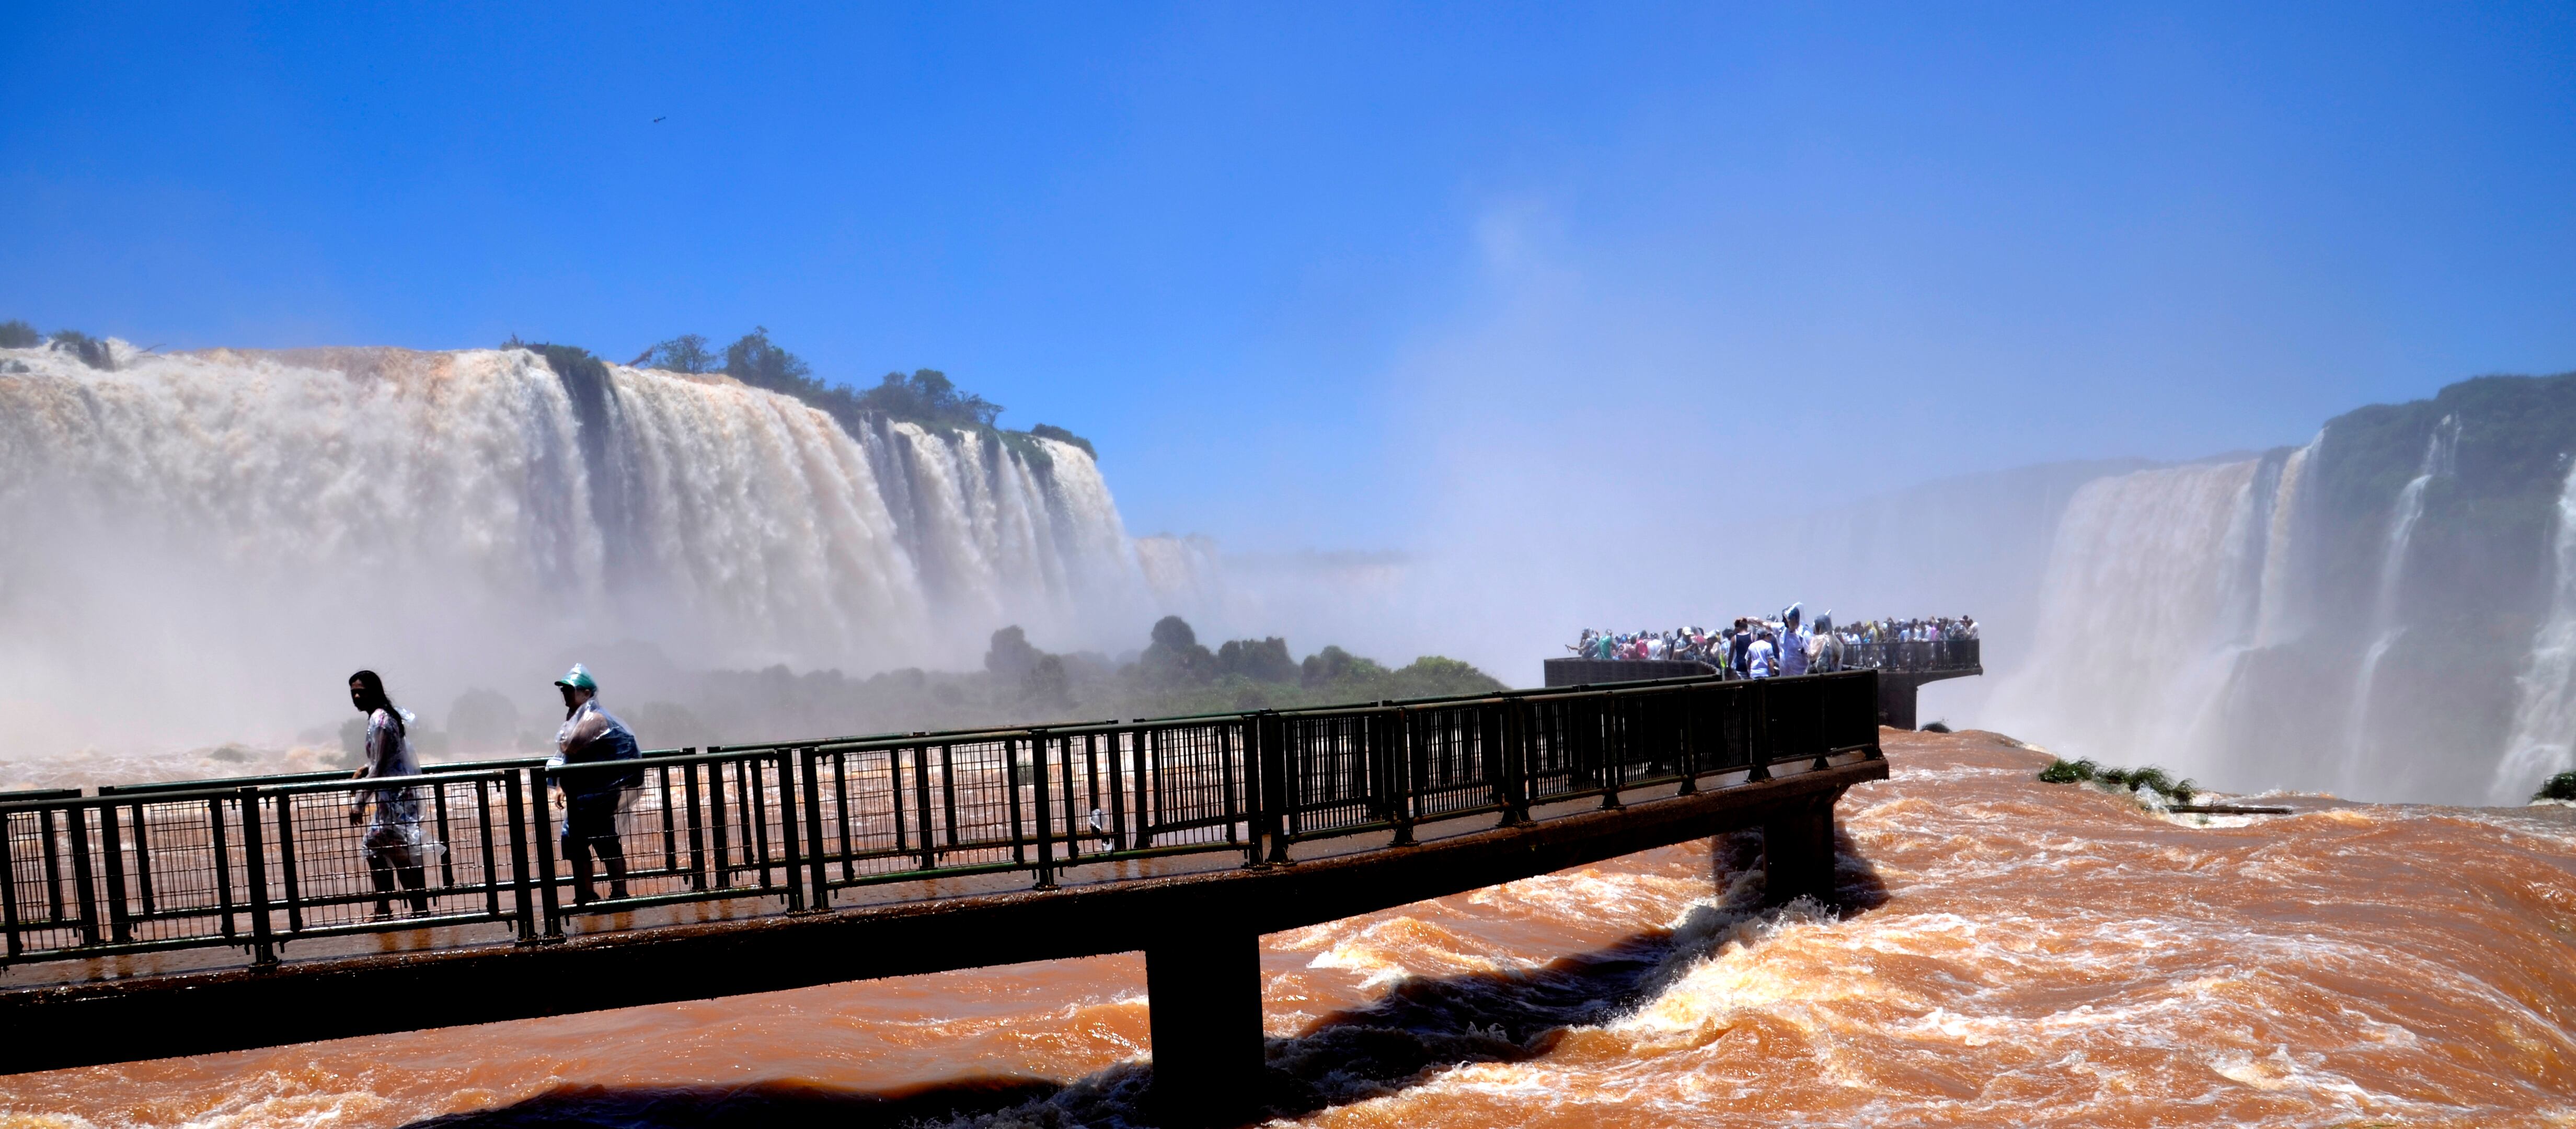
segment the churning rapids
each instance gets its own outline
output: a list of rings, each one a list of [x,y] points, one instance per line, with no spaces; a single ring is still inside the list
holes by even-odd
[[[2046,755],[1987,734],[1889,733],[1893,777],[1844,798],[1841,917],[1802,906],[1762,912],[1752,841],[1710,846],[1681,846],[1264,939],[1265,1006],[1279,1114],[1292,1124],[1441,1126],[1602,1125],[2271,1125],[2544,1126],[2576,1121],[2576,810],[2358,806],[2291,798],[2300,813],[2243,826],[2194,826],[2106,792],[2033,780]],[[463,1124],[768,1125],[782,1123],[1097,1126],[1133,1121],[1149,1048],[1141,957],[1029,966],[0,1080],[0,1107],[16,1125],[394,1126],[436,1118]]]

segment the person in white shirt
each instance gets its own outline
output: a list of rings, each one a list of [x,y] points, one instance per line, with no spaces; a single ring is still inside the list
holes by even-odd
[[[1770,631],[1764,630],[1757,635],[1754,642],[1747,648],[1746,665],[1748,678],[1760,679],[1771,677],[1774,672],[1776,651]]]

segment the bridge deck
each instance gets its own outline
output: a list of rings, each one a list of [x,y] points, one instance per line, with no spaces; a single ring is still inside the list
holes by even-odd
[[[750,993],[991,965],[1145,950],[1177,941],[1265,933],[1310,925],[1749,827],[1833,801],[1849,785],[1886,776],[1885,761],[1847,752],[1826,767],[1605,808],[1539,813],[1536,822],[1257,867],[1242,866],[1070,886],[1052,891],[1024,890],[584,933],[544,945],[489,942],[0,990],[0,1015],[14,1030],[45,1033],[12,1051],[6,1068],[23,1071],[172,1056]],[[402,1007],[360,1006],[368,1000],[404,1000]]]
[[[45,1069],[745,993],[992,964],[1146,950],[1154,1000],[1157,1084],[1185,1120],[1225,1119],[1260,1066],[1257,982],[1235,974],[1262,932],[1307,925],[1744,827],[1765,829],[1773,896],[1831,896],[1831,805],[1849,785],[1886,774],[1877,752],[1878,673],[1863,671],[1748,682],[1698,678],[1305,711],[683,751],[601,766],[465,765],[398,780],[303,779],[140,786],[0,802],[0,909],[13,988],[0,989],[0,1015],[43,1038],[18,1041],[0,1069]],[[551,786],[577,795],[605,777],[623,781],[624,812],[603,839],[632,864],[623,896],[569,905],[583,880],[558,850]],[[426,882],[422,920],[377,920],[368,866],[386,832],[351,813],[359,799],[416,813]]]

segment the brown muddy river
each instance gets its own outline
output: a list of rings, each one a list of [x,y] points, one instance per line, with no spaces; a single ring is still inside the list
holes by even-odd
[[[1845,914],[1761,909],[1753,843],[1691,844],[1264,939],[1265,1001],[1279,1120],[1319,1126],[2524,1126],[2576,1125],[2576,810],[2335,807],[2206,828],[2144,811],[2124,796],[2033,781],[2046,756],[1984,735],[1887,734],[1894,779],[1856,789],[1843,801]],[[245,1127],[596,1124],[648,1126],[831,1124],[1115,1125],[1135,1120],[1149,1043],[1140,956],[1041,964],[181,1060],[0,1078],[0,1125]],[[401,999],[350,999],[349,1008],[403,1008]]]

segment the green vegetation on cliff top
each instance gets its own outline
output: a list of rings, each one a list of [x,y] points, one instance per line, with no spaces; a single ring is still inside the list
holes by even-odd
[[[1063,428],[1042,423],[1022,432],[1003,429],[996,423],[1004,407],[961,389],[940,370],[918,369],[909,374],[888,372],[876,385],[862,389],[817,378],[808,362],[773,342],[766,328],[758,326],[718,352],[703,335],[683,334],[645,349],[629,365],[693,374],[719,372],[751,386],[791,396],[832,417],[853,435],[876,419],[911,423],[944,435],[973,432],[992,436],[1033,464],[1050,465],[1051,457],[1036,439],[1066,442],[1097,458],[1093,444]]]

